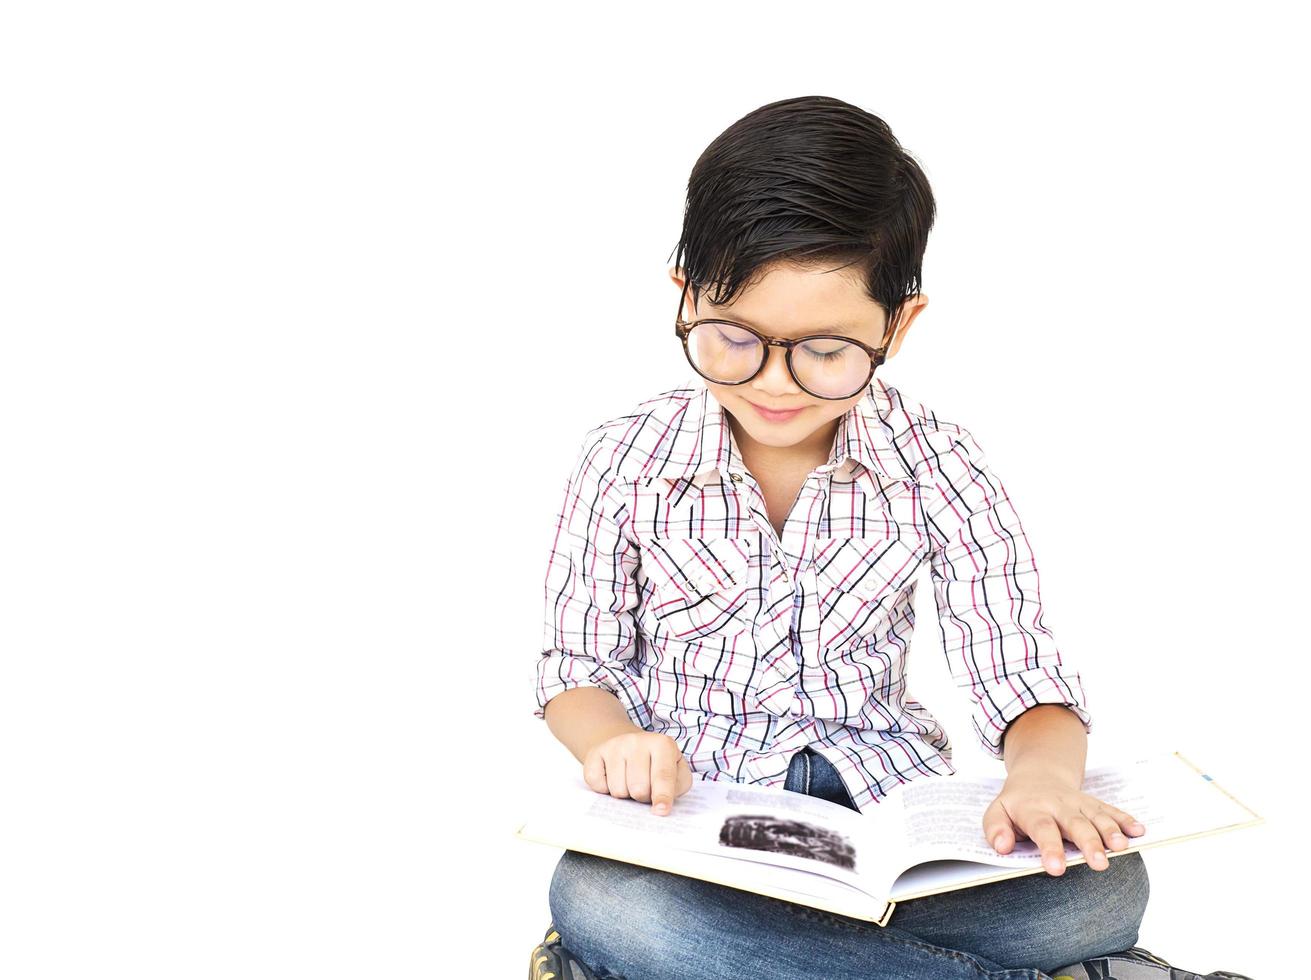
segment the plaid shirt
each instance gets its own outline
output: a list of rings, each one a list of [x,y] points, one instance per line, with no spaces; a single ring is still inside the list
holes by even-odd
[[[972,435],[874,377],[865,397],[839,420],[832,454],[804,483],[779,536],[769,522],[761,489],[744,464],[722,408],[696,376],[683,386],[657,395],[588,433],[564,491],[546,573],[544,646],[536,666],[537,718],[552,697],[575,686],[598,686],[615,693],[637,726],[673,737],[697,778],[784,786],[791,756],[807,744],[835,765],[857,807],[866,808],[909,779],[953,772],[948,736],[926,708],[909,696],[904,672],[914,624],[913,599],[919,567],[928,561],[950,673],[970,699],[973,730],[985,752],[999,760],[1006,724],[1037,703],[1066,704],[1092,730],[1079,674],[1064,661],[1043,622],[1037,568],[1016,512]]]

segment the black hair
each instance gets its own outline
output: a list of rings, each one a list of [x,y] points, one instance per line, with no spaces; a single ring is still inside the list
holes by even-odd
[[[683,299],[691,288],[694,307],[705,289],[712,304],[725,306],[763,274],[765,265],[780,260],[804,264],[835,260],[858,269],[869,295],[890,316],[920,290],[922,260],[936,208],[927,178],[915,159],[904,150],[883,119],[841,100],[819,95],[774,101],[747,114],[719,135],[698,158],[689,178],[682,234],[675,251],[684,274]]]

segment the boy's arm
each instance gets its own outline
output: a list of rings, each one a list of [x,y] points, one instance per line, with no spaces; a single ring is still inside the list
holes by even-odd
[[[1086,738],[1092,723],[1079,673],[1062,658],[1052,635],[1042,623],[1043,612],[1034,557],[1018,517],[998,476],[988,467],[983,452],[968,431],[961,429],[949,450],[938,455],[937,492],[924,502],[933,543],[931,573],[946,655],[954,681],[970,694],[974,730],[983,749],[994,758],[1005,759],[1002,744],[1009,725],[1037,704],[1064,705],[1079,721],[1079,738],[1064,738],[1053,762],[1082,781]],[[1030,717],[1015,729],[1010,740],[1008,770],[1021,756],[1030,757],[1031,732],[1046,732],[1048,718]],[[1068,720],[1048,710],[1057,725]]]
[[[635,579],[639,549],[624,533],[628,512],[605,464],[610,449],[593,431],[588,437],[566,485],[550,553],[545,584],[545,633],[536,673],[536,717],[546,720],[553,734],[581,761],[592,744],[624,731],[642,730],[651,718],[638,677],[625,668],[636,652],[638,588]]]
[[[1040,704],[1027,710],[1010,724],[1003,738],[1004,759],[1008,776],[1032,770],[1063,781],[1076,789],[1083,785],[1087,752],[1087,733],[1080,717],[1066,705]]]
[[[556,696],[546,705],[545,720],[553,735],[581,762],[585,761],[588,752],[594,747],[619,734],[643,730],[633,723],[624,707],[615,695],[600,687],[581,686],[564,691]]]

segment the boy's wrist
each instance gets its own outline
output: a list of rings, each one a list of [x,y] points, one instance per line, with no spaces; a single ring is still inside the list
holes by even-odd
[[[582,753],[578,756],[580,763],[591,750],[611,739],[620,735],[644,731],[630,721],[614,721],[601,724],[592,732],[582,747]]]
[[[619,699],[609,690],[594,686],[580,686],[560,693],[547,705],[546,716],[547,724],[554,735],[581,763],[594,747],[620,734],[645,730],[634,723]]]
[[[1086,763],[1087,737],[1082,723],[1075,714],[1063,705],[1039,704],[1027,710],[1012,722],[1002,740],[1007,779],[1035,777],[1064,782],[1076,789],[1081,787]]]

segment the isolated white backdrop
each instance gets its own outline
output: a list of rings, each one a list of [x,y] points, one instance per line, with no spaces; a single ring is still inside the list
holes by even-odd
[[[578,765],[532,713],[546,555],[558,495],[586,430],[690,376],[671,331],[677,295],[667,276],[690,167],[710,139],[759,104],[806,93],[837,96],[881,115],[928,172],[940,209],[923,270],[929,305],[883,376],[978,438],[1007,486],[1038,556],[1049,626],[1084,677],[1095,722],[1088,765],[1129,753],[1182,750],[1269,821],[1266,826],[1147,852],[1152,894],[1140,943],[1183,966],[1267,975],[1291,964],[1304,732],[1306,237],[1305,64],[1284,5],[1111,4],[614,6],[563,4],[448,10],[418,3],[11,4],[0,19],[2,601],[0,972],[11,977],[520,976],[549,918],[545,889],[559,852],[513,839],[530,780]],[[947,683],[930,591],[922,589],[912,675],[917,694],[949,728],[961,771],[1003,773],[973,745],[962,697]]]

